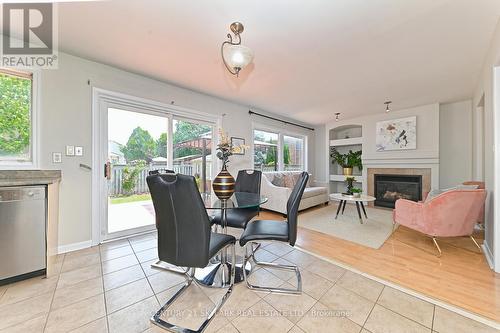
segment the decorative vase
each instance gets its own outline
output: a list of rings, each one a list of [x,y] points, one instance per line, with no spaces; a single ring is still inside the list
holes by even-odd
[[[353,193],[353,197],[356,198],[360,198],[361,197],[361,193],[357,192],[358,193]]]
[[[347,176],[351,176],[353,173],[353,168],[351,167],[344,167],[343,170],[343,175]]]
[[[235,188],[235,180],[232,176],[227,170],[225,163],[222,168],[220,173],[216,176],[212,184],[213,189],[215,194],[219,199],[224,200],[228,199],[233,195]]]

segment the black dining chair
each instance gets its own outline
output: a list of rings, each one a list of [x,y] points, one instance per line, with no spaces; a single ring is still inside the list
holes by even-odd
[[[160,169],[151,170],[147,173],[150,175],[164,174],[169,173],[174,173],[175,175],[175,171],[170,169],[162,168],[158,168]]]
[[[257,170],[239,170],[235,184],[235,192],[241,192],[254,193],[260,195],[261,182],[262,172]],[[226,213],[227,226],[236,228],[245,229],[248,223],[251,219],[259,214],[260,207],[253,207],[255,208],[229,209]],[[218,225],[222,225],[221,212],[218,210],[212,218],[212,222]]]
[[[260,291],[283,293],[300,294],[302,291],[302,285],[300,272],[297,266],[277,264],[277,263],[260,262],[256,260],[255,255],[256,250],[251,246],[257,242],[284,242],[289,243],[293,247],[297,237],[297,224],[298,210],[301,199],[309,177],[308,172],[302,172],[298,180],[293,189],[287,202],[287,221],[261,220],[255,220],[249,223],[240,238],[239,242],[241,246],[245,248],[246,253],[243,265],[244,268],[248,260],[253,260],[256,266],[261,266],[278,269],[291,270],[295,272],[297,279],[297,289],[277,288],[253,285],[249,281],[246,275],[246,270],[243,270],[244,275],[248,288]]]
[[[187,280],[180,290],[168,300],[165,304],[151,319],[154,324],[173,332],[202,332],[210,322],[232,292],[234,281],[234,264],[231,269],[231,278],[230,285],[227,291],[199,328],[195,331],[177,326],[162,319],[161,316],[176,299],[189,287],[193,280],[196,268],[204,268],[215,255],[231,246],[233,263],[235,259],[235,244],[236,240],[233,236],[211,232],[210,222],[194,177],[178,174],[167,173],[147,176],[147,183],[151,194],[155,212],[158,231],[158,258],[163,262],[180,267],[186,267],[185,275]]]

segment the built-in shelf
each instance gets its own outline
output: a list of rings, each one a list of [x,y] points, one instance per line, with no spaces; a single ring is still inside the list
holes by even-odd
[[[330,181],[344,182],[347,176],[343,175],[330,174]],[[361,175],[354,175],[352,176],[356,178],[355,182],[359,183],[363,183],[363,176]]]
[[[362,143],[362,137],[356,137],[354,138],[340,139],[334,140],[330,140],[330,145],[331,147],[336,146],[334,147],[342,146],[357,145],[361,145]]]

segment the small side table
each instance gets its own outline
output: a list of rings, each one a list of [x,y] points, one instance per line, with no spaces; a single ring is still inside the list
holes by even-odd
[[[363,224],[363,221],[361,213],[360,206],[363,211],[365,218],[368,219],[366,211],[363,202],[371,202],[377,200],[374,196],[362,195],[358,198],[349,196],[346,196],[341,193],[334,193],[329,195],[330,200],[335,201],[339,201],[339,203],[336,214],[335,219],[337,219],[339,213],[342,208],[342,214],[343,214],[347,202],[354,203],[356,204],[358,214],[360,223]]]

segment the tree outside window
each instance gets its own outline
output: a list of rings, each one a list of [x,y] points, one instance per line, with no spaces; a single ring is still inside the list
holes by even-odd
[[[13,74],[0,70],[0,161],[24,162],[32,160],[31,152],[32,140],[32,118],[31,114],[32,94],[32,80],[30,75],[17,76]]]

